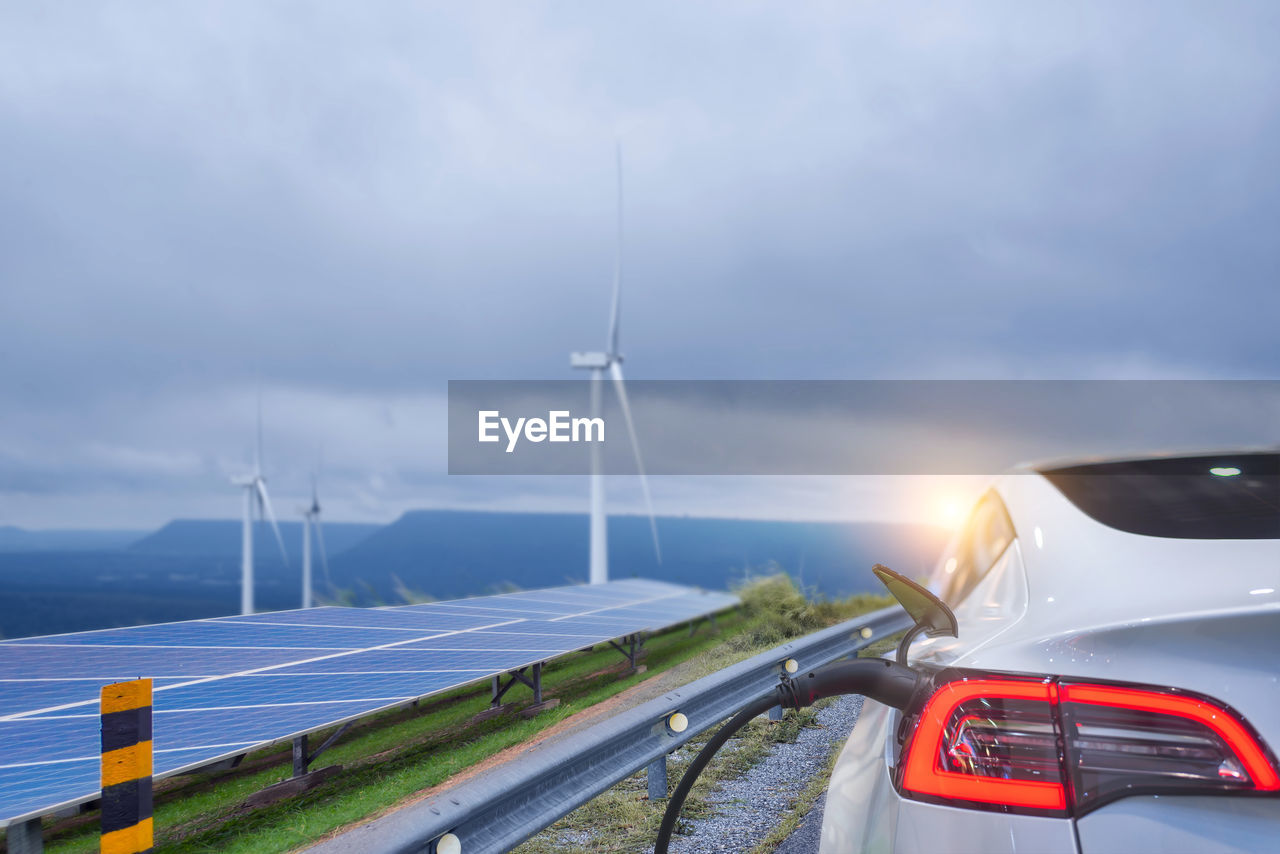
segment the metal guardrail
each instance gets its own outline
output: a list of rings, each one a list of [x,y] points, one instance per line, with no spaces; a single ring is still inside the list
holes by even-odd
[[[896,605],[805,636],[686,685],[561,740],[531,749],[525,754],[436,795],[358,827],[308,849],[317,854],[362,854],[369,852],[434,852],[444,834],[453,835],[441,849],[476,854],[509,850],[625,778],[659,761],[697,735],[725,720],[745,704],[769,692],[778,682],[783,661],[795,658],[802,672],[855,653],[875,641],[911,627],[911,619]],[[666,724],[670,715],[677,711],[688,719],[688,727],[677,734]]]

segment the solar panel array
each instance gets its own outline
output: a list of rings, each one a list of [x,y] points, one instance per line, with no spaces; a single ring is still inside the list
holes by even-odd
[[[655,631],[737,605],[736,597],[657,582],[630,579],[601,585],[565,587],[409,606],[370,609],[327,607],[0,641],[0,826],[96,797],[99,786],[99,688],[111,682],[148,677],[154,680],[154,776],[175,774],[270,744],[637,632]]]

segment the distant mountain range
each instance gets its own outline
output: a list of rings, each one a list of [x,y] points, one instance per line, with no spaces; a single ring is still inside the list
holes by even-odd
[[[934,526],[875,523],[816,523],[677,517],[658,518],[662,563],[657,560],[646,516],[613,516],[607,521],[611,578],[643,577],[720,589],[751,572],[776,564],[821,594],[835,597],[879,588],[869,568],[878,561],[915,577],[931,570],[947,534]],[[484,592],[504,583],[527,588],[586,581],[588,517],[580,514],[490,513],[440,510],[412,511],[336,556],[331,562],[335,587],[361,590],[361,601],[373,598],[395,599],[400,585],[439,599]]]
[[[12,526],[0,526],[0,552],[55,551],[79,551],[112,550],[126,547],[150,533],[142,530],[82,530],[74,529],[30,530]]]
[[[233,613],[238,606],[240,523],[235,520],[174,520],[156,531],[30,531],[0,527],[0,636],[13,637],[149,622],[189,619]],[[530,588],[585,581],[587,570],[587,515],[426,510],[409,512],[389,525],[325,523],[331,576],[327,580],[317,559],[316,592],[323,599],[363,605],[400,603],[411,597],[453,598],[515,587]],[[647,517],[612,516],[608,525],[611,576],[652,578],[722,590],[748,575],[775,568],[787,571],[813,593],[835,597],[879,588],[869,570],[878,561],[912,577],[929,572],[948,534],[940,528],[921,525],[870,523],[814,523],[674,517],[658,518],[663,562],[656,560]],[[269,527],[260,523],[255,530],[256,597],[261,609],[296,608],[299,600],[301,522],[281,523],[289,564],[282,562]]]

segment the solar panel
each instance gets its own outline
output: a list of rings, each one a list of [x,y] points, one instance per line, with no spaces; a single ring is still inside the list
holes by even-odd
[[[103,684],[142,677],[154,679],[154,776],[163,777],[560,656],[577,649],[674,625],[737,605],[734,596],[652,581],[628,580],[599,585],[564,587],[418,605],[364,609],[327,607],[0,641],[0,827],[97,797],[99,785],[99,690]]]

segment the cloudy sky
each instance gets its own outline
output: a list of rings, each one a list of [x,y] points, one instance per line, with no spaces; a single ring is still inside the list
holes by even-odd
[[[234,516],[238,503],[226,479],[251,464],[257,390],[263,397],[267,470],[278,502],[291,508],[321,453],[330,517],[387,520],[414,505],[575,509],[585,503],[582,479],[445,477],[445,383],[450,379],[567,379],[567,351],[603,346],[613,252],[614,138],[625,150],[626,273],[622,342],[631,378],[1274,378],[1280,371],[1278,278],[1280,7],[1264,3],[891,4],[871,3],[538,4],[6,3],[0,23],[0,525],[148,527],[176,516]],[[660,512],[878,518],[919,512],[919,493],[846,480],[657,480],[653,487]],[[616,507],[636,508],[634,483],[618,478]]]

